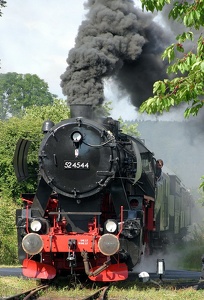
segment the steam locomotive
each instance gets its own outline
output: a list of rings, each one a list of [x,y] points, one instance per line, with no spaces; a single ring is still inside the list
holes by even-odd
[[[16,221],[18,240],[18,253],[24,276],[43,279],[51,279],[60,274],[86,274],[90,280],[107,282],[124,280],[128,277],[128,273],[140,262],[142,256],[162,248],[165,243],[181,236],[190,223],[191,197],[176,175],[163,172],[162,179],[156,180],[156,160],[153,154],[140,139],[123,133],[120,129],[119,122],[109,117],[96,120],[92,117],[93,113],[89,105],[71,105],[71,118],[54,125],[52,121],[45,121],[42,128],[44,135],[39,151],[39,180],[36,194],[22,194],[24,208],[16,210]],[[14,166],[16,175],[19,181],[24,177],[26,170],[26,159],[29,143],[21,138],[17,145],[14,158]]]

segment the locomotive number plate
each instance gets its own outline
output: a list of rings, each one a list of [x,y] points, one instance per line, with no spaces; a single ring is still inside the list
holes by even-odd
[[[87,162],[77,161],[64,161],[64,169],[70,169],[68,170],[73,169],[71,170],[78,169],[89,170],[90,166],[89,162],[85,161]]]

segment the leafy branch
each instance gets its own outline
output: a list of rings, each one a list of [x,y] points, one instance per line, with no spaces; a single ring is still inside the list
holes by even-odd
[[[190,30],[176,36],[176,42],[166,48],[162,55],[162,60],[168,60],[169,64],[167,71],[170,78],[155,82],[153,86],[153,96],[146,100],[140,107],[140,112],[155,113],[163,113],[163,111],[169,111],[172,106],[178,105],[182,102],[186,102],[188,106],[184,112],[184,116],[197,115],[199,110],[203,107],[204,103],[204,40],[203,33],[201,30],[199,38],[195,39],[194,31]],[[197,30],[203,27],[204,23],[204,0],[199,0],[189,3],[186,0],[174,2],[168,17],[180,22],[183,22],[184,26],[193,28]],[[152,12],[155,10],[160,11],[167,5],[172,4],[173,1],[167,0],[152,1],[146,0],[141,0],[143,9],[145,8]],[[185,44],[187,41],[192,43],[192,49],[186,53],[185,49]]]
[[[6,7],[6,4],[7,2],[3,0],[0,0],[0,17],[2,16],[2,12],[1,9],[4,7]]]

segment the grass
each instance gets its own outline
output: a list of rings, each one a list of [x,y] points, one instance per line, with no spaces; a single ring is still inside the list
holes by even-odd
[[[23,278],[21,278],[9,276],[7,277],[0,277],[0,298],[3,297],[8,297],[22,292],[34,287],[38,286],[38,282],[36,280],[32,280],[30,279],[26,280]]]
[[[167,282],[162,286],[157,283],[157,285],[151,282],[145,284],[138,281],[139,282],[122,282],[116,283],[112,286],[110,288],[108,292],[108,300],[150,300],[154,299],[161,300],[199,300],[204,298],[204,289],[196,290],[192,287],[183,288],[177,289],[178,282]],[[91,287],[94,287],[95,291],[97,288],[94,282],[91,286],[90,284],[83,288],[81,285],[77,285],[76,288],[69,288],[67,284],[60,281],[60,284],[50,286],[49,289],[40,293],[40,299],[47,299],[52,300],[57,299],[60,297],[64,299],[81,299],[86,296],[92,294]],[[42,283],[39,281],[28,279],[12,277],[0,277],[0,298],[8,297],[37,286]]]
[[[184,250],[183,251],[184,255],[183,256],[182,265],[183,269],[200,271],[201,269],[201,257],[203,256],[204,252],[204,246],[203,244],[197,245],[191,245],[189,242],[188,248]]]
[[[201,299],[204,297],[204,291],[197,291],[192,288],[177,290],[172,287],[170,288],[163,288],[157,289],[153,287],[149,287],[147,286],[146,288],[142,289],[136,286],[133,286],[133,287],[127,290],[118,290],[112,291],[111,289],[108,294],[110,299],[114,298],[118,300],[133,300],[131,299],[140,300],[147,300],[158,299],[162,300],[173,299],[179,300],[190,299],[194,300]]]

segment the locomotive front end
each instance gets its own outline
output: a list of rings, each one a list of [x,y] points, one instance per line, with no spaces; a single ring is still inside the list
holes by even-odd
[[[151,162],[152,158],[151,154],[140,141],[121,132],[117,121],[110,118],[90,119],[90,106],[78,105],[71,108],[71,118],[54,125],[52,121],[45,121],[42,128],[44,135],[39,151],[39,180],[36,194],[23,194],[24,208],[17,210],[16,219],[18,234],[19,258],[23,265],[23,274],[28,277],[47,279],[53,279],[57,274],[73,275],[86,273],[89,278],[94,281],[113,281],[124,280],[128,277],[128,273],[140,260],[143,250],[143,242],[147,241],[148,235],[144,230],[146,225],[148,230],[153,230],[154,187],[147,178],[145,189],[139,181],[141,177],[146,178],[142,171],[142,163],[141,152],[146,162]],[[18,153],[23,153],[26,143],[21,142],[23,149],[18,150],[16,157],[22,157]],[[149,179],[154,173],[148,172]]]
[[[33,216],[26,219],[24,225],[22,221],[18,225],[21,231],[22,241],[22,249],[25,254],[22,261],[23,265],[23,275],[27,277],[31,277],[43,279],[52,279],[58,274],[68,274],[72,275],[81,274],[85,272],[90,279],[94,281],[112,281],[125,280],[128,275],[127,265],[123,263],[119,263],[118,258],[118,253],[120,246],[118,224],[115,232],[108,226],[110,233],[102,233],[103,229],[99,222],[99,218],[102,212],[61,212],[58,208],[58,200],[50,197],[45,216],[48,227],[43,232],[41,220]],[[68,222],[71,222],[70,215],[73,216],[75,215],[88,216],[90,220],[88,224],[88,230],[83,232],[67,231]],[[28,205],[24,212],[29,215],[34,213]],[[113,264],[113,259],[115,260]]]
[[[85,272],[91,280],[108,281],[123,280],[127,278],[127,267],[124,263],[116,265],[120,243],[119,238],[118,221],[114,223],[114,230],[111,222],[107,222],[108,217],[113,218],[113,209],[108,204],[104,211],[104,208],[109,201],[108,189],[118,170],[118,153],[115,136],[111,131],[93,120],[87,119],[87,106],[78,106],[73,108],[72,118],[61,122],[55,125],[50,121],[46,121],[43,126],[44,137],[39,148],[39,182],[36,194],[27,199],[24,194],[25,208],[17,211],[17,221],[19,244],[19,257],[23,264],[23,275],[30,277],[49,279],[53,278],[56,274],[69,272],[70,274]],[[112,267],[112,261],[115,255],[114,267]],[[103,225],[106,220],[107,231]]]

